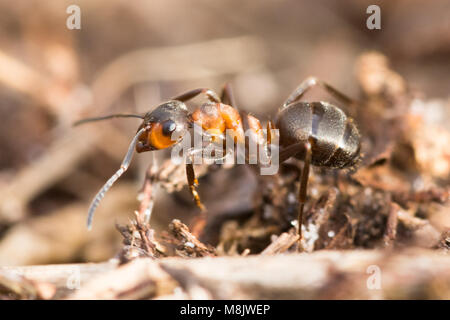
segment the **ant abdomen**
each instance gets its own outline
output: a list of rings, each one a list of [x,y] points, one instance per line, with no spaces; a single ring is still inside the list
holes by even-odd
[[[286,147],[294,145],[298,145],[298,150],[294,156],[300,159],[304,159],[305,150],[304,143],[311,141],[311,164],[317,166],[322,166],[336,168],[343,168],[350,167],[356,164],[360,156],[360,135],[352,119],[348,117],[341,109],[327,102],[296,102],[287,106],[280,111],[277,122],[277,127],[280,131],[280,147]]]

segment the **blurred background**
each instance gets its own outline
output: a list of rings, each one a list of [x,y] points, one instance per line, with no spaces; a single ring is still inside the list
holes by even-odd
[[[262,119],[273,118],[279,106],[294,88],[308,76],[313,75],[326,81],[355,99],[361,96],[356,67],[362,53],[375,50],[383,54],[392,68],[405,79],[410,90],[424,98],[448,102],[450,83],[450,2],[446,0],[424,1],[417,0],[377,1],[370,0],[332,1],[261,0],[257,1],[159,0],[143,1],[107,0],[13,1],[0,0],[0,198],[0,265],[18,265],[94,261],[100,261],[113,257],[121,246],[121,237],[115,228],[115,223],[127,223],[138,206],[137,195],[142,185],[145,172],[152,161],[162,162],[165,158],[164,152],[141,154],[135,157],[130,169],[109,192],[96,213],[92,232],[85,228],[87,209],[93,196],[118,167],[139,124],[137,119],[118,119],[74,128],[71,123],[82,118],[118,112],[146,112],[161,102],[190,89],[206,87],[219,91],[225,82],[230,82],[234,89],[238,107],[251,112]],[[196,210],[185,187],[181,192],[170,193],[159,189],[151,224],[157,228],[166,225],[173,218],[189,221]],[[224,172],[213,188],[199,189],[212,213],[225,210],[219,197],[226,197],[235,178]],[[77,4],[81,10],[81,30],[69,30],[66,26],[67,6]],[[366,7],[377,3],[381,8],[381,30],[368,30]],[[326,93],[314,90],[308,97],[328,100]],[[246,190],[250,189],[251,180],[239,183]]]

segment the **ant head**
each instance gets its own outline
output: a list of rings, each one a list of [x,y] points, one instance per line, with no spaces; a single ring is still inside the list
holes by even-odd
[[[181,140],[189,128],[191,124],[189,113],[186,106],[182,101],[169,101],[160,105],[154,110],[146,114],[145,116],[133,114],[118,114],[81,120],[75,123],[75,125],[118,117],[130,117],[143,119],[143,122],[131,142],[126,155],[119,169],[105,184],[93,200],[89,209],[87,225],[89,230],[91,228],[93,215],[97,207],[107,191],[121,176],[128,168],[132,159],[135,148],[137,152],[142,152],[168,148]]]
[[[144,116],[144,120],[138,130],[143,128],[147,128],[139,137],[136,149],[137,153],[148,151],[163,149],[170,147],[180,141],[190,126],[189,113],[185,104],[180,101],[169,101],[160,105],[155,109]]]

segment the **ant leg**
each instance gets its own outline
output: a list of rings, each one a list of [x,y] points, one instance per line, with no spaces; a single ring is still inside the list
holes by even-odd
[[[210,102],[220,103],[221,101],[217,94],[212,90],[207,88],[200,88],[198,89],[194,89],[172,98],[171,100],[176,100],[180,101],[185,102],[191,99],[192,99],[200,94],[204,94]]]
[[[304,205],[306,201],[307,191],[307,186],[308,182],[310,165],[311,161],[311,143],[312,142],[308,141],[305,146],[306,152],[303,169],[301,173],[300,181],[300,185],[298,198],[299,202],[298,219],[298,227],[299,243],[302,238],[302,228],[301,230],[303,218]]]
[[[194,167],[192,163],[187,163],[186,166],[186,173],[189,187],[192,194],[194,198],[196,205],[200,208],[202,212],[206,210],[200,199],[200,197],[196,189],[198,185],[198,181],[195,175]]]
[[[198,181],[195,175],[193,164],[189,163],[190,164],[186,164],[186,171],[188,183],[191,192],[193,196],[197,206],[199,207],[201,211],[200,215],[195,218],[192,224],[192,234],[197,237],[200,236],[206,224],[206,211],[204,206],[201,202],[199,195],[196,189],[198,185]]]
[[[328,92],[336,98],[340,100],[349,105],[353,105],[354,101],[350,98],[341,92],[334,88],[328,84],[314,77],[309,77],[303,81],[291,94],[283,104],[282,109],[290,104],[299,100],[308,90],[317,85],[321,86]]]
[[[226,83],[223,88],[222,91],[221,96],[220,98],[223,103],[231,106],[235,108],[236,108],[236,103],[232,88],[230,84],[231,83]]]

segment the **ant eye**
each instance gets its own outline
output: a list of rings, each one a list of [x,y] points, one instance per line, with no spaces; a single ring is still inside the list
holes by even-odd
[[[168,136],[169,136],[175,131],[176,127],[176,123],[172,120],[168,120],[164,122],[162,126],[162,131],[163,135]]]

